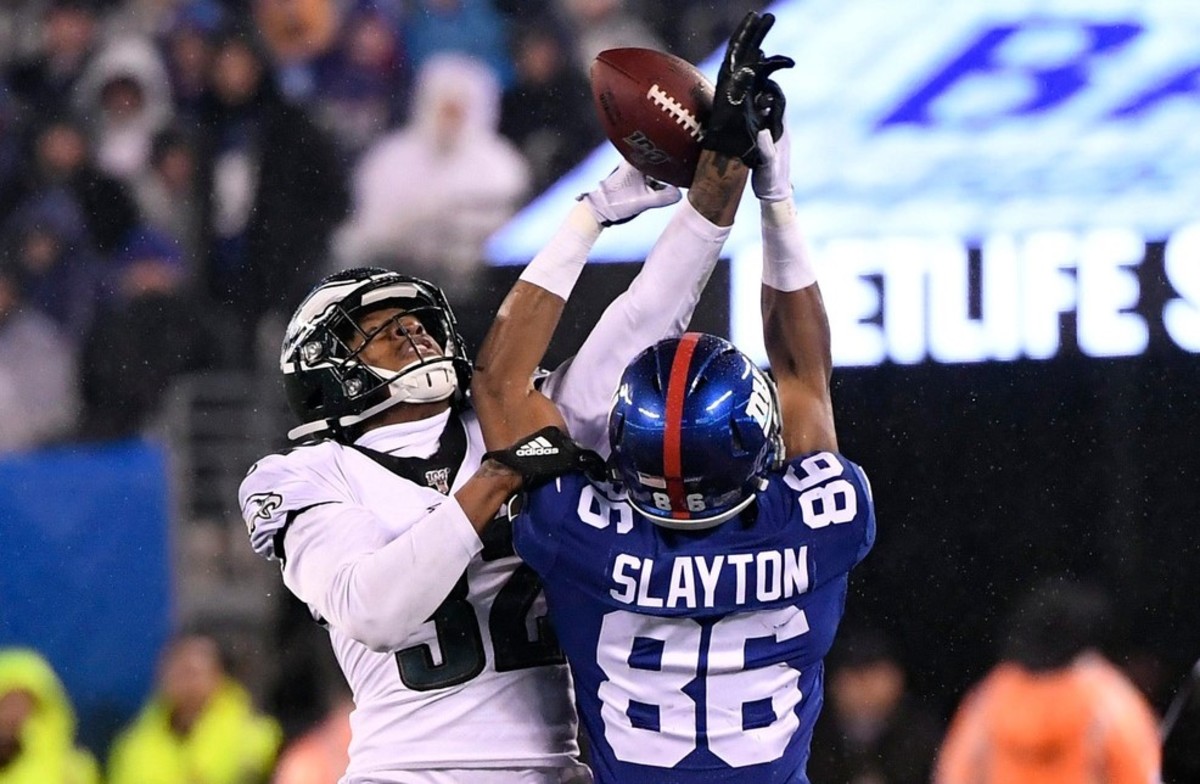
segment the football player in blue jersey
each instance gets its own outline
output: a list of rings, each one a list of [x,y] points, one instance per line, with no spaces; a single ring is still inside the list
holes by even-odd
[[[876,523],[869,486],[863,470],[838,452],[830,393],[831,361],[827,315],[795,216],[788,167],[788,141],[782,125],[783,95],[767,75],[781,64],[758,49],[772,17],[751,14],[734,37],[718,80],[715,110],[744,112],[746,132],[706,139],[706,152],[741,191],[748,177],[761,204],[764,254],[762,300],[764,339],[774,379],[723,338],[691,332],[644,349],[625,369],[609,415],[607,471],[569,473],[528,489],[513,525],[517,553],[543,578],[551,619],[572,670],[597,782],[808,782],[805,770],[813,728],[822,704],[823,658],[831,646],[845,603],[849,572],[872,547]],[[522,472],[539,450],[526,435],[543,427],[563,427],[555,406],[528,383],[565,303],[553,293],[521,281],[511,291],[478,356],[472,392],[491,457]]]

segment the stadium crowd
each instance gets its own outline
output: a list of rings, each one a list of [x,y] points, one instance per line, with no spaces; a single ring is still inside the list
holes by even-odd
[[[437,280],[463,312],[471,313],[485,237],[602,140],[587,84],[587,69],[597,51],[627,45],[660,47],[695,61],[711,53],[741,11],[703,2],[658,3],[611,0],[542,0],[522,3],[479,0],[150,1],[146,0],[42,0],[0,6],[0,452],[75,438],[114,438],[136,433],[152,419],[171,378],[181,373],[254,364],[260,344],[276,345],[282,319],[319,273],[368,262]],[[21,362],[30,354],[42,358],[35,368]]]
[[[173,377],[189,372],[272,363],[283,319],[320,273],[370,263],[438,281],[462,314],[488,295],[478,289],[482,244],[490,232],[604,139],[591,106],[586,70],[597,51],[616,46],[652,46],[696,61],[712,53],[747,7],[700,0],[308,0],[46,0],[0,4],[0,453],[73,439],[110,439],[136,434],[153,422]],[[903,657],[878,629],[848,628],[829,662],[827,708],[815,737],[810,771],[813,781],[880,784],[975,781],[962,767],[1004,746],[1035,754],[1048,744],[1081,749],[1095,736],[1089,699],[1117,693],[1142,734],[1156,720],[1129,680],[1090,651],[1100,640],[1094,617],[1077,619],[1045,596],[1015,615],[998,667],[950,723],[907,686]],[[172,640],[164,652],[156,693],[100,761],[74,745],[70,701],[46,663],[29,650],[0,651],[0,782],[158,782],[334,781],[345,763],[347,701],[335,693],[327,721],[286,744],[277,719],[259,713],[223,664],[215,639],[189,634]],[[970,714],[999,684],[1025,692],[994,714],[1000,728],[970,746],[981,719]],[[1062,709],[1033,729],[1019,720],[1039,697]],[[1149,754],[1157,739],[1140,737],[1131,754]],[[1099,680],[1076,677],[1076,665],[1101,670]]]

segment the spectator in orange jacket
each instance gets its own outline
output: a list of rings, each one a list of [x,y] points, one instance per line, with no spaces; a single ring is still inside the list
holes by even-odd
[[[335,676],[337,680],[331,684],[327,710],[318,723],[298,737],[286,747],[280,757],[271,784],[336,784],[345,772],[349,762],[349,745],[351,737],[350,715],[354,708],[354,703],[349,689],[340,674]]]
[[[1071,582],[1057,581],[1041,586],[1019,604],[1012,618],[1003,659],[971,692],[958,709],[939,754],[934,784],[1155,784],[1160,781],[1161,756],[1155,715],[1131,681],[1094,648],[1105,620],[1106,600],[1101,593]]]

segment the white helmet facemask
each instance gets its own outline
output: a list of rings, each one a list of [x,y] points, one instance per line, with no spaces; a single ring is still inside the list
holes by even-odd
[[[389,383],[389,390],[394,403],[426,403],[444,400],[452,396],[458,389],[457,376],[451,360],[448,356],[426,360],[422,360],[418,366],[401,369]],[[375,366],[367,365],[370,370],[386,380],[392,372]]]

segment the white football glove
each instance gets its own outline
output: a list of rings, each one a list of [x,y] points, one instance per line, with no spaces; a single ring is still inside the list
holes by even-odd
[[[626,222],[648,209],[666,206],[676,203],[683,196],[679,188],[647,177],[626,161],[622,161],[595,189],[577,198],[587,205],[593,216],[602,226],[609,226]]]
[[[752,172],[751,184],[757,199],[766,202],[775,202],[790,199],[792,195],[792,186],[790,178],[790,141],[787,129],[784,125],[779,139],[774,141],[768,129],[761,130],[757,137],[757,147],[760,157],[760,162]]]

